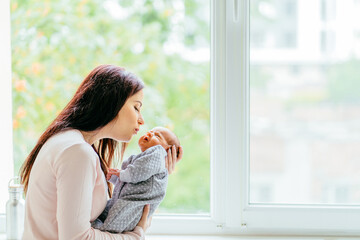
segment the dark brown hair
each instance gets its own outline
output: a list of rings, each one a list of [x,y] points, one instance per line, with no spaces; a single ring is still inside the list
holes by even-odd
[[[22,166],[20,174],[22,184],[24,184],[24,191],[26,194],[28,187],[30,174],[32,167],[41,148],[50,137],[66,129],[76,129],[82,131],[92,131],[100,128],[104,126],[116,117],[118,113],[125,103],[127,99],[139,91],[144,88],[144,84],[138,77],[122,68],[117,66],[109,65],[100,65],[90,72],[80,85],[72,99],[49,126],[41,136],[35,146],[26,159]],[[111,167],[118,144],[115,140],[106,138],[100,140],[96,143],[92,145],[99,157],[102,170],[106,176],[109,167]],[[121,158],[126,148],[127,143],[122,143]],[[109,195],[111,198],[111,186],[108,182],[109,190]]]

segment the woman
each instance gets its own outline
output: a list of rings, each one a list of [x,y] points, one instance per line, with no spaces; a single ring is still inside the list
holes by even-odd
[[[141,220],[132,232],[121,234],[112,234],[91,228],[90,223],[98,217],[105,207],[107,202],[106,191],[111,198],[111,185],[105,181],[105,177],[112,164],[113,159],[118,142],[122,142],[121,157],[122,157],[127,144],[138,131],[144,120],[140,112],[142,105],[144,84],[135,75],[120,67],[109,65],[101,65],[94,69],[84,80],[70,102],[44,132],[22,166],[21,177],[26,195],[26,213],[23,239],[62,239],[66,240],[75,239],[142,239],[149,223],[147,218],[149,210],[148,206],[145,207]],[[173,171],[175,163],[182,158],[182,148],[178,159],[173,148],[168,154],[166,163],[169,173]]]

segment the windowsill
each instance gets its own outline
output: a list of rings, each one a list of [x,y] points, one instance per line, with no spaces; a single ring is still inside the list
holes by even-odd
[[[246,236],[199,236],[179,235],[147,235],[145,240],[330,240],[328,239],[335,240],[359,240],[359,238],[346,238],[342,237],[340,238],[334,237],[328,238],[330,237],[282,237],[264,236],[260,237]],[[0,240],[6,240],[6,234],[4,233],[0,233]]]
[[[280,236],[282,237],[268,236],[260,236],[262,237],[256,236],[201,236],[179,235],[147,235],[145,240],[331,240],[359,240],[359,238],[355,238],[335,237],[289,237]]]

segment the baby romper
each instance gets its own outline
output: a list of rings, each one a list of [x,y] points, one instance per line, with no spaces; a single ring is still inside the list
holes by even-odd
[[[126,231],[132,231],[138,223],[142,215],[144,206],[150,203],[150,211],[149,216],[151,216],[159,205],[165,196],[168,177],[168,173],[165,164],[165,157],[167,154],[164,148],[160,145],[156,145],[137,155],[133,155],[123,162],[120,172],[120,178],[114,175],[109,180],[115,185],[112,197],[107,203],[106,208],[98,218],[92,223],[92,227],[105,231],[119,233]]]

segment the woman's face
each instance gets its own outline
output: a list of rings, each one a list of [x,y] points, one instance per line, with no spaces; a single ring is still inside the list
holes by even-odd
[[[124,105],[120,110],[116,118],[109,123],[108,134],[110,138],[114,139],[119,141],[126,142],[130,141],[133,136],[139,131],[140,125],[144,125],[144,120],[141,114],[141,110],[143,98],[143,90],[140,91],[128,98]]]

